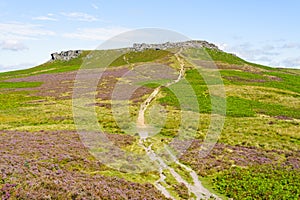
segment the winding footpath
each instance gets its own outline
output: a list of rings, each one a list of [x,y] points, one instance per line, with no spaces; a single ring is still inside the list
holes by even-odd
[[[167,189],[164,185],[167,185],[166,180],[165,182],[166,177],[163,173],[163,170],[168,170],[178,183],[183,183],[188,189],[189,195],[194,194],[197,200],[204,199],[221,199],[213,194],[204,187],[199,180],[197,173],[189,167],[179,162],[179,160],[169,150],[168,152],[176,164],[184,169],[189,173],[193,180],[193,185],[187,181],[171,167],[166,164],[163,159],[158,156],[152,149],[152,144],[146,146],[143,142],[147,140],[148,134],[147,130],[147,126],[145,123],[145,112],[150,104],[155,98],[158,93],[160,92],[161,86],[155,88],[155,89],[145,101],[141,104],[136,124],[139,131],[140,138],[139,140],[139,144],[146,152],[149,158],[153,161],[157,162],[159,166],[160,179],[155,182],[155,186],[168,198],[175,199],[175,197],[171,195]],[[184,62],[179,56],[182,50],[181,48],[175,55],[177,60],[180,64],[180,71],[177,79],[164,85],[166,88],[180,81],[184,76],[185,71],[184,66]]]

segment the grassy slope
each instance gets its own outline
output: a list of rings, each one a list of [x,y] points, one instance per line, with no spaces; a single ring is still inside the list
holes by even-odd
[[[82,63],[84,57],[89,54],[89,51],[85,51],[77,58],[73,59],[69,61],[60,61],[48,62],[32,68],[22,70],[0,73],[0,80],[2,80],[14,78],[26,77],[26,76],[42,74],[55,73],[63,72],[72,71],[79,69],[79,68]]]
[[[300,76],[299,70],[276,69],[247,62],[233,55],[213,50],[207,49],[208,53],[216,63],[221,65],[220,72],[224,80],[227,96],[227,116],[223,133],[220,139],[221,143],[251,147],[255,147],[268,150],[277,149],[285,151],[294,151],[300,148],[299,124],[300,114]],[[18,88],[32,88],[40,86],[41,82],[30,82],[10,83],[2,81],[12,78],[24,77],[32,75],[73,71],[79,69],[83,59],[89,52],[84,52],[80,57],[67,62],[58,61],[41,65],[30,69],[0,73],[0,130],[26,130],[30,131],[49,130],[74,130],[71,109],[71,99],[57,100],[51,97],[31,96],[32,91],[24,91],[14,90]],[[212,175],[213,184],[218,191],[230,197],[241,195],[255,196],[268,191],[268,187],[262,188],[258,192],[251,187],[248,194],[243,193],[247,181],[257,184],[264,183],[263,173],[257,171],[257,166],[246,170],[236,170],[237,176],[230,176],[231,171],[226,171]],[[211,110],[207,88],[201,76],[193,69],[189,69],[186,74],[186,78],[195,91],[200,105],[200,112],[205,116],[198,127],[200,139],[207,129],[209,120],[205,117]],[[170,90],[164,88],[158,100],[161,104],[175,110],[169,113],[166,126],[162,130],[160,137],[173,137],[179,119],[176,110],[178,102]],[[130,63],[149,62],[169,56],[168,52],[148,50],[142,53],[130,53],[125,56]],[[285,168],[270,170],[268,178],[277,192],[282,186],[278,182],[276,175],[280,170],[280,175],[290,177]],[[100,119],[105,118],[107,131],[120,133],[111,115],[109,110],[102,110]],[[119,66],[127,64],[123,58],[118,58],[111,66]],[[147,176],[137,179],[141,182],[147,180]],[[111,172],[110,175],[123,176],[116,172]],[[241,184],[231,185],[239,179]],[[247,176],[249,169],[254,176]],[[289,192],[286,197],[292,197]],[[246,178],[240,180],[241,175]],[[147,86],[154,87],[153,83]]]

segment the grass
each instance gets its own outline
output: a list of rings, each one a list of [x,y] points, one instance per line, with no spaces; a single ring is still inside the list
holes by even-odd
[[[205,49],[205,50],[211,58],[214,61],[218,61],[229,64],[243,65],[246,64],[246,61],[238,57],[233,54],[231,54],[224,52],[212,49],[206,48]]]
[[[214,179],[214,185],[215,189],[222,193],[226,194],[227,197],[235,199],[298,199],[300,195],[300,170],[293,170],[287,167],[288,168],[270,166],[266,165],[267,166],[255,166],[247,168],[243,168],[235,167],[227,171],[225,171],[217,175]]]
[[[272,70],[270,71],[276,70],[278,69],[267,66],[259,64],[249,62],[245,61],[245,63],[251,66],[256,67],[267,70]]]
[[[179,81],[178,83],[174,84],[168,88],[163,88],[164,97],[160,98],[159,100],[162,105],[167,105],[186,110],[191,110],[193,111],[200,110],[201,113],[209,113],[211,110],[210,100],[208,94],[208,90],[204,80],[198,72],[197,70],[188,70],[186,73],[186,80]],[[196,97],[196,100],[190,97]],[[177,100],[180,99],[180,101]],[[197,102],[198,99],[198,104]]]
[[[204,49],[213,61],[218,62],[224,63],[232,65],[239,65],[243,66],[244,65],[248,65],[253,67],[260,68],[266,70],[277,70],[271,67],[258,64],[249,62],[244,60],[233,54],[225,52],[212,49],[206,48]]]
[[[169,171],[170,170],[164,170],[163,173],[166,177],[167,178],[165,180],[166,184],[162,183],[161,184],[165,186],[169,193],[176,199],[189,199],[190,197],[190,195],[188,194],[186,186],[183,183],[179,184],[173,176]]]
[[[41,99],[38,97],[30,96],[28,91],[23,91],[21,92],[1,92],[0,95],[0,111],[5,112],[15,111],[22,106],[27,106],[28,104],[26,103],[27,101]],[[18,113],[17,111],[16,113]]]
[[[40,97],[30,96],[28,91],[24,92],[8,92],[4,94],[0,94],[0,119],[1,121],[0,126],[1,130],[37,131],[40,130],[75,130],[73,120],[71,102],[70,100],[60,101],[54,100],[50,98],[48,99],[42,98]]]
[[[287,90],[299,93],[300,89],[300,75],[290,74],[291,73],[277,72],[266,72],[265,74],[274,76],[277,77],[278,77],[283,80],[282,81],[276,82],[275,81],[269,82],[264,85],[266,87],[270,87]]]
[[[300,147],[299,135],[297,134],[299,131],[299,123],[295,121],[286,121],[280,120],[266,116],[259,116],[257,117],[237,118],[231,117],[227,117],[225,123],[224,128],[219,141],[226,144],[252,147],[256,147],[270,150],[273,149],[278,149],[289,150],[293,151],[299,149]]]
[[[0,82],[0,88],[29,88],[38,87],[43,83],[41,82]]]
[[[271,88],[275,88],[299,93],[300,89],[300,76],[295,74],[278,71],[273,70],[272,71],[268,71],[261,74],[258,74],[247,72],[232,70],[222,70],[220,71],[222,75],[225,79],[225,83],[228,85],[234,84],[237,85],[248,85],[266,87]],[[273,80],[269,78],[270,76],[277,79],[278,80]]]
[[[223,194],[222,194],[217,190],[213,187],[212,177],[208,176],[209,177],[200,177],[200,179],[199,179],[204,187],[206,188],[212,193],[216,195],[222,199],[227,199],[227,197]]]
[[[243,147],[251,149],[255,148],[262,152],[273,151],[296,152],[300,149],[299,125],[300,113],[300,81],[299,70],[275,69],[247,62],[231,54],[214,50],[206,49],[209,56],[219,63],[223,63],[235,68],[219,70],[225,84],[227,107],[226,119],[219,143],[231,145],[232,149]],[[58,61],[48,63],[29,69],[10,72],[0,73],[0,130],[29,131],[31,135],[39,131],[75,130],[72,112],[72,99],[57,100],[53,97],[43,97],[35,96],[35,90],[43,83],[37,82],[2,82],[7,79],[43,74],[73,71],[79,69],[85,57],[90,52],[86,51],[80,57],[66,62]],[[193,138],[201,140],[205,137],[210,124],[211,102],[209,91],[204,79],[198,71],[188,66],[184,79],[168,88],[163,88],[157,98],[146,112],[146,119],[161,122],[162,128],[158,134],[151,138],[153,149],[160,150],[163,144],[170,142],[178,133],[180,126],[184,133],[195,132]],[[246,168],[234,167],[219,172],[212,170],[210,172],[212,176],[204,175],[211,169],[220,165],[203,168],[204,182],[208,187],[213,187],[219,193],[231,198],[246,198],[276,199],[276,197],[293,199],[298,194],[299,171],[289,168],[270,166],[247,166]],[[100,170],[94,167],[86,168],[84,159],[78,160],[71,161],[55,161],[60,167],[73,172],[78,171],[89,177],[96,177],[100,175],[122,178],[128,181],[146,184],[155,182],[158,178],[157,173],[129,174],[107,168]],[[118,140],[127,142],[123,137],[126,133],[137,139],[134,133],[127,121],[135,123],[140,103],[130,105],[130,119],[122,119],[117,123],[110,109],[103,107],[96,107],[97,118],[104,132],[119,135]],[[113,67],[130,64],[132,68],[139,64],[159,61],[169,65],[173,68],[178,70],[178,62],[166,51],[147,50],[143,52],[131,52],[115,60],[110,66]],[[181,125],[181,116],[180,109],[187,111],[200,111],[200,123],[196,126]],[[142,154],[143,150],[135,141],[121,147],[124,151],[131,151],[138,154]],[[162,105],[166,113],[165,120],[162,116],[151,116],[151,107],[158,104]],[[175,186],[169,192],[180,191],[181,198],[185,197],[184,188],[177,184],[166,171],[167,181]],[[144,82],[139,84],[152,88],[165,83],[166,80],[151,82]],[[215,159],[222,164],[232,165],[222,154]],[[176,167],[176,171],[190,182],[190,176],[183,170]],[[200,167],[191,161],[186,163],[193,167],[198,166],[195,171]],[[219,83],[214,80],[210,80],[217,88]],[[207,54],[203,54],[202,59],[208,59]],[[247,67],[260,70],[252,70],[246,71]],[[30,159],[30,153],[23,158]],[[16,90],[24,87],[26,91]],[[109,103],[100,100],[96,102]],[[47,138],[40,143],[47,142]],[[65,147],[61,143],[59,148]],[[292,184],[287,186],[287,181]],[[269,188],[273,188],[271,194]],[[141,98],[146,99],[147,95]],[[193,95],[197,99],[192,99]],[[195,104],[195,100],[200,105]],[[282,156],[283,161],[286,156]],[[193,157],[193,154],[187,155]]]
[[[83,58],[84,58],[91,52],[89,51],[83,51],[83,52],[79,57],[72,59],[68,61],[59,61],[47,62],[38,66],[32,68],[21,70],[12,71],[8,72],[4,72],[0,73],[0,81],[2,80],[14,78],[24,77],[28,76],[41,74],[56,73],[78,70],[83,62]]]
[[[197,110],[196,104],[191,101],[190,95],[194,95],[189,91],[188,85],[191,85],[196,95],[198,100],[200,113],[211,113],[211,102],[207,87],[202,77],[198,74],[196,70],[188,70],[186,76],[187,82],[182,81],[178,83],[173,85],[169,88],[163,88],[164,97],[160,98],[159,100],[162,105],[167,105],[175,107],[179,109],[181,106],[188,109],[193,110]],[[226,115],[233,117],[252,117],[258,114],[264,114],[272,116],[278,116],[283,115],[285,116],[300,119],[300,108],[290,107],[272,102],[265,102],[250,98],[247,99],[244,97],[233,96],[229,94],[230,95],[226,98],[227,104],[227,110]],[[237,71],[227,70],[220,73],[227,74],[234,74],[249,80],[249,79],[253,80],[262,78],[262,76],[255,74]],[[288,81],[290,82],[285,84],[291,85],[292,91],[299,91],[297,87],[298,83],[295,82],[299,79],[295,78]],[[277,87],[272,87],[282,89],[281,82],[274,82],[271,84],[276,84]],[[181,97],[182,102],[186,103],[188,105],[182,104],[178,101],[178,97]],[[259,84],[258,85],[262,86],[271,87],[270,85]],[[287,93],[286,98],[289,98],[289,93]],[[243,85],[240,81],[237,85]],[[244,93],[248,94],[246,90]],[[298,94],[293,94],[296,95],[298,98]],[[251,84],[252,85],[257,85],[257,84]],[[267,94],[267,89],[265,93]]]
[[[119,171],[112,169],[106,169],[108,170],[104,170],[93,172],[88,172],[91,174],[99,174],[112,177],[116,177],[123,178],[127,180],[132,182],[145,183],[154,183],[158,178],[159,180],[159,175],[155,172],[146,172],[139,174],[127,173],[123,173]]]
[[[132,63],[149,62],[163,58],[170,55],[172,53],[168,52],[170,51],[158,50],[149,49],[141,52],[129,52],[121,56],[115,60],[109,65],[112,66],[120,66],[125,65],[129,63]]]
[[[227,96],[239,97],[244,99],[257,101],[262,102],[268,104],[274,104],[274,99],[276,99],[276,104],[278,104],[291,108],[291,109],[300,108],[300,94],[281,89],[267,87],[257,86],[251,86],[245,85],[242,87],[235,85],[228,85],[227,84],[226,89]]]
[[[250,81],[267,80],[267,78],[260,74],[256,74],[249,72],[240,71],[234,70],[220,70],[222,77],[227,78],[233,77],[237,77],[241,80],[240,81],[236,80],[237,81],[231,81],[230,83],[234,82],[234,83],[238,84],[239,83],[241,84],[247,81],[249,82]]]
[[[271,116],[284,116],[293,118],[300,119],[300,109],[290,108],[279,104],[271,103],[265,103],[253,100],[249,100],[237,97],[236,97],[231,96],[227,97],[227,116],[236,117],[252,117],[256,115],[257,114],[263,114]]]

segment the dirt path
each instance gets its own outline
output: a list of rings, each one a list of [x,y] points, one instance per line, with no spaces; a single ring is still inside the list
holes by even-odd
[[[194,171],[189,167],[179,162],[179,161],[169,150],[168,152],[174,160],[176,164],[180,166],[188,172],[193,180],[193,185],[180,176],[175,170],[175,169],[167,165],[152,149],[152,143],[148,146],[145,145],[144,142],[148,137],[147,126],[145,123],[145,112],[150,104],[155,98],[158,93],[160,92],[161,86],[158,86],[150,95],[141,105],[138,116],[137,123],[137,127],[139,131],[140,138],[139,145],[144,148],[146,152],[150,159],[157,162],[159,166],[160,179],[155,182],[155,186],[168,198],[175,199],[175,197],[170,194],[167,189],[167,188],[162,185],[166,185],[165,178],[167,177],[163,174],[163,170],[168,170],[172,175],[178,183],[183,183],[188,189],[189,194],[193,193],[196,197],[196,199],[207,199],[211,198],[216,199],[221,199],[215,195],[211,193],[205,188],[203,186],[199,180],[198,176],[195,171]],[[183,78],[185,71],[184,66],[184,62],[179,56],[182,50],[181,50],[174,55],[180,64],[180,71],[177,79],[163,86],[168,87],[178,82]]]

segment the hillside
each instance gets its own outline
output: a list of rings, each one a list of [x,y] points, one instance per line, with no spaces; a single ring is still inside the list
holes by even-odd
[[[191,112],[200,113],[200,121],[196,125],[183,127],[183,132],[192,130],[194,134],[189,148],[180,156],[179,163],[171,163],[171,169],[163,169],[162,172],[150,171],[139,173],[128,173],[122,169],[118,170],[99,161],[95,157],[81,141],[74,122],[73,93],[75,79],[78,71],[95,51],[83,51],[78,57],[68,60],[55,60],[29,69],[0,73],[0,149],[1,153],[0,162],[1,174],[0,185],[2,198],[33,199],[163,199],[168,197],[159,186],[164,187],[170,198],[181,199],[192,199],[198,195],[188,190],[186,185],[193,183],[193,178],[185,166],[196,172],[205,188],[211,193],[221,198],[246,199],[298,199],[300,194],[300,70],[272,68],[248,62],[232,54],[207,46],[200,47],[208,54],[197,54],[197,49],[193,46],[182,51],[176,48],[171,49],[147,48],[140,51],[130,51],[114,60],[106,69],[97,85],[96,100],[93,104],[86,102],[86,109],[95,108],[97,120],[106,136],[120,149],[140,155],[147,151],[141,147],[149,147],[159,152],[165,144],[169,144],[178,134],[182,117],[180,110],[185,109]],[[129,98],[130,120],[138,121],[140,107],[159,86],[156,96],[148,103],[150,108],[144,110],[145,122],[153,121],[162,126],[157,134],[142,143],[138,134],[126,134],[131,131],[127,118],[117,122],[113,115],[111,101],[115,86],[118,82],[127,81],[122,77],[134,69],[138,70],[140,66],[151,66],[155,69],[156,64],[168,66],[175,72],[156,81],[138,81],[139,87]],[[207,157],[202,158],[198,152],[210,126],[211,116],[214,111],[212,98],[222,102],[226,99],[226,114],[224,126],[218,141]],[[209,67],[210,57],[214,62],[223,81],[226,94],[224,99],[216,95],[211,94],[206,80],[186,57],[196,59],[204,73]],[[191,106],[185,88],[186,84],[192,87],[199,106]],[[164,111],[165,120],[160,118],[163,114],[151,119],[151,114],[156,108]],[[183,108],[174,91],[179,91],[188,106]],[[172,169],[186,180],[187,184],[179,183],[172,173]],[[95,53],[104,54],[113,54],[120,50],[103,50]],[[157,182],[164,174],[164,181]],[[173,79],[169,87],[165,85]],[[210,84],[217,86],[220,82]]]

